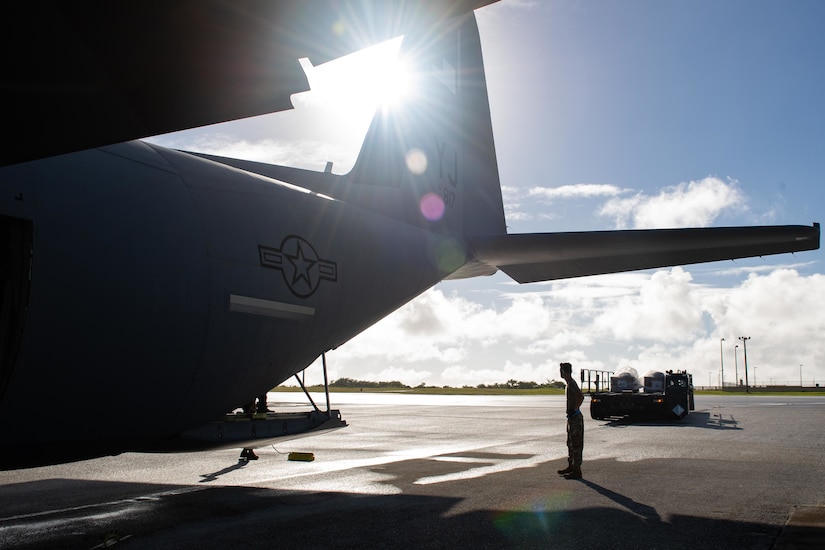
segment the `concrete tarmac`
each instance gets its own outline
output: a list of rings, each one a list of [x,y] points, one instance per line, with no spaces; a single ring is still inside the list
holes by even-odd
[[[239,450],[183,454],[128,454],[52,467],[0,472],[0,548],[292,548],[571,548],[754,549],[825,548],[825,397],[696,396],[696,411],[681,422],[635,423],[585,420],[584,479],[566,480],[555,473],[566,464],[564,402],[561,396],[435,396],[334,393],[331,401],[351,426],[325,435],[258,449],[259,461],[238,461]],[[301,394],[271,393],[269,407],[287,411],[307,408]],[[314,462],[288,461],[290,451],[314,452]]]

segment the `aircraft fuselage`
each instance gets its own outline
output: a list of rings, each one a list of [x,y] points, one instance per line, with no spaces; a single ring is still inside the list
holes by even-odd
[[[129,433],[128,447],[143,439],[171,436],[232,410],[311,364],[321,353],[339,345],[444,277],[431,259],[443,237],[306,190],[183,153],[138,142],[132,142],[3,168],[0,175],[7,184],[0,215],[30,227],[32,247],[27,309],[21,318],[3,321],[23,329],[14,361],[6,353],[0,411],[4,419],[23,414],[44,429],[40,433],[6,426],[7,437],[21,445],[62,441],[115,441]]]

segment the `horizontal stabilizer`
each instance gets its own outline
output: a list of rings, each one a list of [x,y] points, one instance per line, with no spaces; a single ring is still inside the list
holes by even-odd
[[[524,283],[697,263],[819,249],[820,228],[817,222],[812,226],[769,226],[578,232],[495,235],[471,238],[471,244],[477,260],[501,270],[519,283]]]

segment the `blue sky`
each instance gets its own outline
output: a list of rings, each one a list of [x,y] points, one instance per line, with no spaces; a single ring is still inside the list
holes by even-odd
[[[818,24],[825,15],[825,6],[817,2],[671,2],[639,1],[549,2],[495,5],[479,13],[487,41],[485,52],[496,124],[502,181],[520,185],[525,182],[554,187],[576,183],[604,183],[636,189],[655,189],[712,175],[738,180],[748,193],[754,220],[775,211],[777,216],[801,212],[807,222],[815,212],[805,210],[817,188],[811,185],[825,170],[821,105],[823,75],[819,58],[825,44]],[[517,135],[530,127],[529,139],[506,138]],[[545,169],[535,169],[540,158]]]
[[[807,224],[824,221],[825,129],[823,69],[825,2],[602,0],[526,2],[505,0],[477,11],[483,47],[500,174],[510,232],[768,224]],[[558,379],[558,362],[569,360],[578,368],[657,370],[688,368],[699,385],[718,384],[723,359],[727,384],[745,376],[740,336],[746,336],[751,383],[785,383],[825,383],[825,349],[818,340],[825,331],[825,281],[822,251],[518,286],[502,274],[465,281],[445,282],[327,356],[331,376],[448,385]],[[348,90],[394,56],[397,42],[317,67],[305,64],[314,91],[294,97],[295,111],[153,138],[164,145],[318,169],[331,159],[339,172],[353,160],[375,104],[362,90]],[[332,117],[344,95],[346,119]],[[363,78],[351,78],[362,63],[368,63]],[[350,76],[340,81],[342,64]]]

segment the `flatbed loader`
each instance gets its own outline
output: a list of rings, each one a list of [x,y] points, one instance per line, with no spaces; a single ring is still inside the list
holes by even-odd
[[[600,391],[590,392],[591,401],[590,406],[591,418],[600,420],[612,417],[626,417],[652,419],[683,418],[695,409],[692,375],[684,371],[667,371],[666,373],[650,372],[644,378],[644,384],[627,382],[628,376],[624,381],[619,377],[611,377],[611,391]]]

